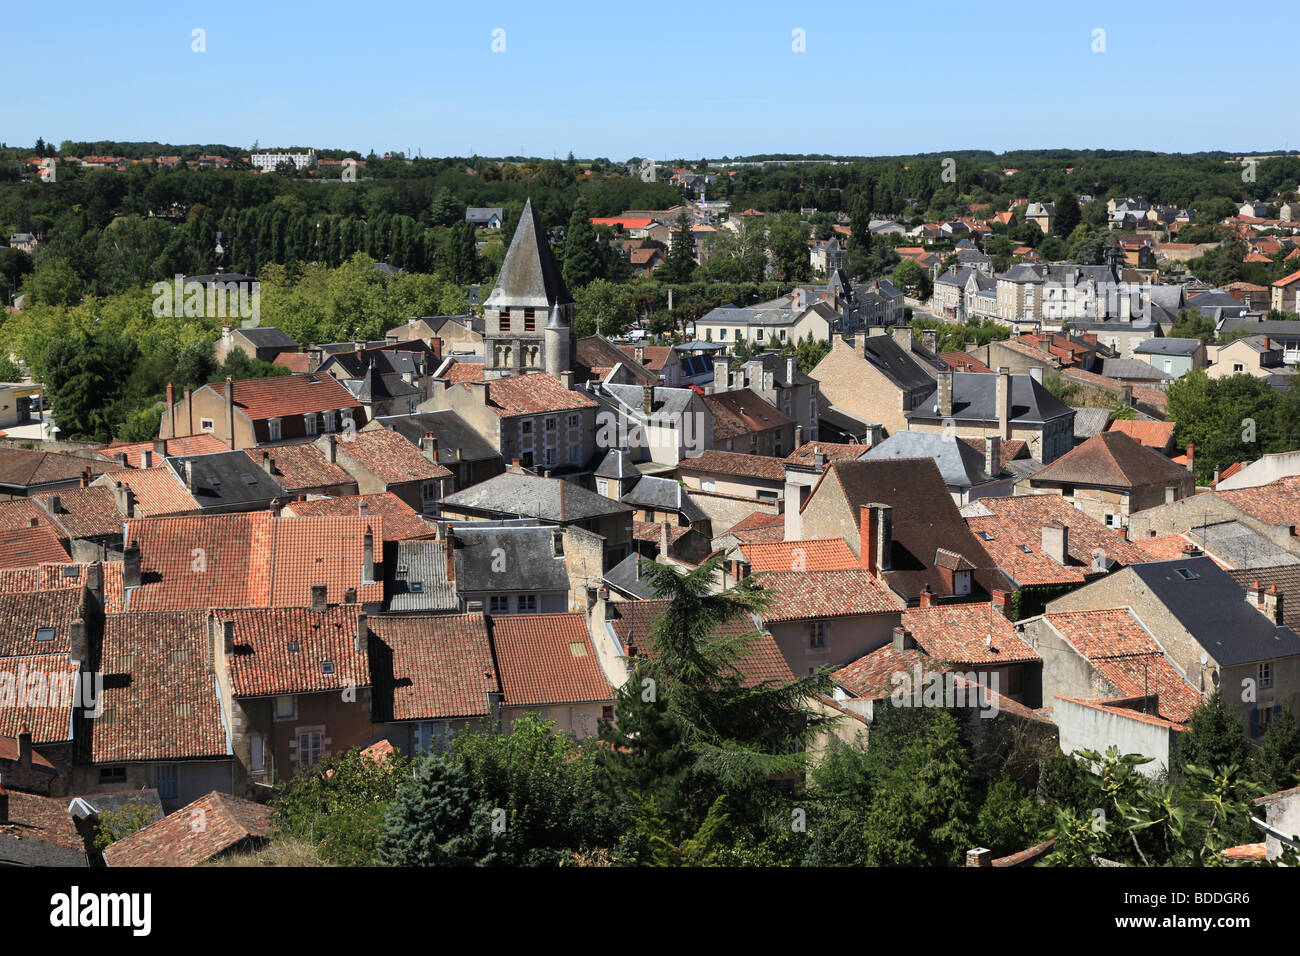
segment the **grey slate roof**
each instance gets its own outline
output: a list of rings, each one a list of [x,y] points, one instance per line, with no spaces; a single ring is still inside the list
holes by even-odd
[[[619,479],[633,478],[639,475],[639,471],[634,467],[629,451],[611,447],[592,474],[596,477]]]
[[[1223,667],[1300,655],[1300,638],[1288,628],[1275,625],[1261,613],[1247,604],[1243,589],[1208,556],[1132,565],[1128,567],[1174,617]],[[1185,579],[1176,572],[1181,568],[1197,576],[1191,580]]]
[[[928,458],[934,460],[946,484],[950,487],[966,489],[991,480],[984,466],[984,456],[958,437],[936,433],[905,431],[898,431],[860,457],[866,460],[889,458],[899,459]]]
[[[1190,528],[1190,534],[1210,552],[1241,569],[1300,564],[1300,559],[1284,550],[1256,531],[1236,520],[1231,520]]]
[[[688,496],[679,482],[673,479],[644,476],[637,483],[622,499],[623,503],[642,508],[651,508],[661,510],[674,510],[685,516],[691,523],[706,520],[707,516]]]
[[[606,515],[632,513],[630,507],[563,480],[507,472],[440,499],[443,505],[454,508],[461,507],[477,511],[537,518],[547,521],[561,523],[590,519]]]
[[[637,600],[651,600],[657,598],[657,592],[651,587],[647,578],[638,576],[639,561],[643,560],[639,553],[634,551],[622,561],[604,573],[603,578],[604,582],[625,595]]]
[[[863,441],[870,435],[872,430],[871,426],[878,423],[869,423],[848,412],[828,404],[819,404],[819,423],[823,430],[828,429],[835,435],[847,436],[859,441]]]
[[[671,418],[685,412],[696,393],[686,388],[655,387],[652,414]],[[639,415],[642,413],[644,392],[642,386],[605,384],[601,387],[607,394],[613,397]]]
[[[1243,317],[1228,317],[1223,319],[1220,331],[1221,335],[1243,328],[1249,330],[1251,334],[1266,335],[1273,339],[1279,339],[1286,343],[1293,343],[1300,339],[1300,321],[1290,320],[1272,320],[1256,321]]]
[[[998,420],[996,401],[997,374],[953,372],[953,405],[951,417],[957,422],[970,421],[989,422]],[[1010,374],[1011,420],[1022,423],[1041,424],[1068,415],[1073,415],[1073,411],[1027,374]],[[934,409],[937,392],[937,386],[934,394],[926,397],[912,410],[904,414],[908,418],[933,418],[937,414]]]
[[[456,589],[462,593],[493,591],[568,591],[569,581],[564,555],[553,554],[553,539],[558,530],[552,526],[524,525],[514,522],[471,522],[450,525],[450,531],[457,543],[455,550]]]
[[[767,351],[749,361],[757,363],[766,371],[772,371],[775,385],[781,388],[816,384],[816,380],[800,370],[796,361],[793,381],[788,376],[788,365],[786,356],[774,351]],[[751,387],[760,383],[751,382]]]
[[[1103,359],[1101,375],[1118,379],[1140,379],[1158,381],[1173,381],[1173,376],[1143,361],[1135,359],[1109,358]],[[1159,338],[1148,341],[1164,341]]]
[[[556,304],[569,304],[573,301],[566,287],[559,267],[550,249],[546,231],[530,199],[527,201],[494,287],[484,305],[489,306],[549,307]]]
[[[374,420],[384,427],[397,432],[419,447],[426,432],[433,432],[438,442],[440,462],[477,461],[500,458],[499,453],[474,429],[465,422],[455,411],[441,410],[398,416],[380,416]]]
[[[239,328],[232,330],[232,335],[242,337],[256,348],[276,348],[282,351],[298,351],[298,343],[276,327],[252,327],[250,328]]]
[[[1179,356],[1192,357],[1201,346],[1200,339],[1193,338],[1155,337],[1145,341],[1134,349],[1134,353]]]
[[[465,221],[476,224],[481,223],[486,223],[495,215],[499,220],[504,218],[504,211],[502,207],[470,207],[466,209],[465,217]]]
[[[413,539],[398,542],[392,567],[385,569],[388,610],[396,612],[431,611],[456,611],[459,607],[455,582],[448,580],[445,544],[443,540]]]
[[[907,390],[934,385],[935,378],[928,374],[918,360],[901,347],[890,335],[872,335],[866,337],[864,358],[874,367],[901,389]]]
[[[267,503],[285,494],[281,485],[242,450],[237,450],[182,457],[168,457],[164,459],[184,487],[187,465],[191,471],[193,488],[189,492],[198,504],[205,509],[240,504]]]
[[[1083,441],[1105,431],[1110,421],[1111,413],[1109,409],[1101,408],[1075,408],[1074,431],[1074,438],[1077,443]]]

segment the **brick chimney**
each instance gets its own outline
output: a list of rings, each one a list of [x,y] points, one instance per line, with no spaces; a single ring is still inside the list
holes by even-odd
[[[991,603],[997,612],[1004,617],[1009,617],[1008,600],[1008,594],[1005,590],[995,589],[991,593]]]
[[[311,609],[318,611],[322,611],[326,609],[327,603],[327,586],[322,584],[311,585]]]
[[[928,583],[924,585],[919,597],[919,607],[932,607],[933,597],[932,589]]]
[[[175,407],[174,388],[173,383],[169,381],[166,386],[166,411],[167,437],[175,437],[176,433],[175,428]]]
[[[1262,608],[1264,601],[1264,591],[1259,581],[1255,580],[1252,585],[1248,586],[1245,590],[1247,600],[1257,609]]]
[[[660,526],[660,554],[664,562],[667,563],[670,557],[671,543],[671,526],[669,521],[665,519]]]
[[[967,851],[965,861],[967,867],[979,868],[992,867],[992,852],[986,848],[978,847]]]
[[[1187,463],[1187,467],[1188,471],[1194,474],[1194,458],[1195,448],[1194,443],[1188,443],[1186,447]]]
[[[886,504],[872,503],[860,508],[859,523],[860,546],[859,557],[861,566],[874,576],[891,569],[890,556],[892,545],[892,508]]]

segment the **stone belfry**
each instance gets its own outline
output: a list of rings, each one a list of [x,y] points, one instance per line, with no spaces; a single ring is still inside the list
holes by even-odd
[[[550,250],[546,231],[528,199],[493,289],[484,304],[484,362],[486,379],[526,371],[545,371],[556,375],[571,368],[571,359],[576,347],[573,329],[573,303],[562,277],[561,271]]]

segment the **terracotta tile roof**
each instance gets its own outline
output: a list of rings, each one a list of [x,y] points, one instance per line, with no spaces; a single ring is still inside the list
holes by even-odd
[[[360,411],[361,407],[356,398],[332,377],[326,374],[291,374],[236,381],[232,383],[232,396],[235,407],[253,421],[346,409]],[[225,398],[225,383],[206,384],[203,389],[209,390],[223,403]],[[353,416],[359,427],[364,416]]]
[[[494,379],[489,384],[489,399],[488,406],[494,413],[503,418],[596,407],[598,403],[593,399],[578,391],[566,389],[558,377],[545,373],[533,374]]]
[[[60,535],[47,526],[40,526],[6,530],[0,533],[0,568],[34,567],[44,562],[68,561],[70,556],[60,543]]]
[[[1247,514],[1268,524],[1300,527],[1300,477],[1293,476],[1275,481],[1263,486],[1252,488],[1215,491],[1215,495],[1235,506]]]
[[[870,444],[849,444],[825,442],[805,442],[783,459],[784,463],[807,465],[815,465],[815,456],[818,451],[825,455],[825,461],[856,460],[870,449]]]
[[[425,458],[420,448],[395,431],[379,429],[355,433],[353,439],[340,443],[340,450],[380,480],[390,485],[408,482],[451,477],[452,473],[444,466]]]
[[[72,538],[93,538],[121,534],[124,520],[117,508],[110,489],[95,486],[84,488],[68,488],[53,492],[40,493],[33,498],[44,507],[53,507],[53,499],[57,498],[59,502],[58,512],[55,519],[64,531]]]
[[[275,607],[310,606],[312,585],[327,585],[327,603],[345,604],[347,588],[356,588],[356,604],[383,601],[383,585],[381,579],[362,584],[365,534],[372,534],[373,562],[382,563],[383,518],[379,516],[364,517],[315,517],[274,520],[270,547],[271,587],[266,604]]]
[[[636,350],[640,348],[642,352],[642,360],[641,364],[645,367],[657,372],[662,372],[672,354],[672,348],[668,346],[640,346],[624,345],[619,348],[630,358],[635,359]],[[659,250],[645,250],[650,252],[654,252]]]
[[[1000,462],[1003,466],[1022,457],[1027,451],[1027,442],[1020,439],[1009,439],[1000,442]],[[985,443],[983,438],[972,437],[958,439],[981,454],[985,453]]]
[[[1244,466],[1243,462],[1236,461],[1220,471],[1219,477],[1219,481],[1229,478],[1241,471]],[[1217,483],[1212,482],[1212,485]]]
[[[794,420],[750,389],[746,388],[704,396],[704,402],[714,416],[714,442],[794,424]]]
[[[376,617],[370,621],[375,659],[374,682],[376,720],[429,720],[482,716],[488,714],[488,694],[501,690],[485,617],[480,614],[453,615],[409,615]]]
[[[414,509],[390,491],[376,494],[332,497],[290,502],[284,507],[283,516],[290,517],[361,516],[363,504],[365,516],[383,516],[382,531],[384,541],[398,541],[413,538],[436,536],[437,526],[419,516]]]
[[[95,475],[122,470],[122,466],[113,461],[97,456],[35,451],[3,446],[0,450],[0,485],[9,485],[17,487],[29,487],[50,483],[78,480],[88,468]]]
[[[1152,560],[1144,551],[1112,529],[1074,507],[1062,497],[1050,494],[981,499],[980,504],[994,515],[967,517],[967,524],[1002,571],[1019,586],[1081,582],[1090,574],[1098,552],[1123,565],[1141,563]],[[1068,527],[1068,553],[1073,564],[1063,567],[1042,550],[1042,530],[1051,525]]]
[[[1178,482],[1188,475],[1188,471],[1163,456],[1139,444],[1122,431],[1109,431],[1095,435],[1051,463],[1033,476],[1032,483],[1051,482],[1118,487],[1128,489]]]
[[[126,454],[130,466],[137,469],[143,467],[142,452],[146,450],[153,452],[152,467],[156,468],[161,465],[164,456],[188,456],[223,452],[228,450],[227,444],[211,434],[201,433],[195,435],[163,439],[163,455],[155,453],[155,441],[135,442],[117,442],[105,446],[100,450],[104,455]]]
[[[303,694],[370,686],[367,641],[358,651],[356,644],[358,608],[354,605],[317,611],[306,607],[216,610],[212,612],[216,628],[229,619],[234,622],[234,654],[226,659],[233,694],[240,697]]]
[[[457,362],[452,361],[448,369],[443,372],[443,376],[453,383],[462,383],[483,381],[484,364],[480,363]]]
[[[969,354],[964,352],[943,352],[938,356],[949,366],[957,370],[982,373],[991,373],[992,369]]]
[[[785,519],[783,514],[769,514],[761,512],[754,512],[723,532],[723,536],[729,535],[743,542],[773,541],[778,542],[784,540],[784,525]]]
[[[167,466],[147,469],[116,473],[112,476],[98,479],[95,486],[110,489],[119,483],[129,488],[135,494],[136,514],[146,517],[158,517],[198,513],[202,507],[187,490],[184,485]]]
[[[1187,682],[1149,634],[1127,608],[1050,613],[1045,616],[1046,621],[1094,666],[1100,675],[1116,687],[1125,698],[1158,695],[1157,716],[1176,723],[1185,723],[1204,699]]]
[[[274,831],[272,807],[214,791],[207,795],[108,846],[103,853],[106,864],[111,867],[181,867],[198,865],[250,840],[260,842],[269,838]],[[195,828],[195,820],[202,820],[203,827]]]
[[[749,648],[749,656],[739,662],[736,669],[741,676],[743,686],[751,687],[770,682],[780,684],[791,683],[795,678],[788,663],[770,634],[756,629],[752,620],[745,615],[729,622],[714,632],[719,637],[738,637],[759,634]],[[654,657],[654,643],[651,635],[657,619],[670,604],[667,600],[614,602],[616,617],[608,622],[626,652],[630,644],[636,647],[638,656]]]
[[[7,685],[11,679],[15,698],[0,709],[0,735],[15,736],[25,725],[32,734],[34,743],[39,744],[67,742],[72,739],[74,712],[77,693],[76,677],[78,667],[69,663],[66,651],[62,653],[44,653],[21,656],[0,657],[0,671]],[[24,696],[20,705],[17,695],[21,687],[31,696]],[[44,687],[44,697],[35,696],[38,687]],[[36,675],[40,675],[39,684],[28,683]],[[50,686],[52,680],[61,681],[54,687]]]
[[[505,707],[613,701],[615,691],[604,676],[589,635],[585,615],[581,613],[497,616],[491,619],[492,639],[500,671]]]
[[[268,455],[273,467],[273,475],[277,483],[287,492],[293,492],[344,485],[355,485],[354,479],[343,469],[336,464],[327,461],[323,452],[310,441],[267,448],[255,448],[245,449],[245,453],[259,467],[263,467],[263,455]]]
[[[90,722],[90,761],[99,764],[130,761],[190,759],[227,756],[227,733],[222,720],[220,700],[209,666],[209,648],[204,611],[133,612],[105,615],[101,663],[104,680],[99,717]]]
[[[1132,544],[1144,553],[1148,562],[1174,560],[1185,558],[1184,548],[1195,545],[1190,539],[1180,533],[1169,533],[1151,537],[1135,539]],[[1228,565],[1211,555],[1205,554],[1221,567],[1227,569]]]
[[[6,736],[0,735],[0,760],[17,761],[19,757],[18,737],[14,735]],[[31,757],[33,766],[49,769],[54,769],[54,765],[38,751],[32,750]],[[21,724],[18,732],[22,732]]]
[[[292,373],[305,373],[309,371],[310,356],[304,352],[280,352],[273,360],[273,364],[286,368]]]
[[[916,665],[926,666],[928,658],[921,650],[914,648],[897,651],[891,642],[881,646],[831,674],[831,679],[861,698],[873,700],[889,697],[898,684],[895,675],[905,674]]]
[[[633,537],[638,540],[658,544],[662,537],[662,524],[658,522],[633,521]],[[675,526],[669,526],[670,544],[675,544],[680,538],[691,530],[689,527]]]
[[[784,459],[768,456],[762,456],[715,450],[709,450],[696,457],[684,460],[679,465],[679,471],[689,470],[781,481],[785,480]]]
[[[918,645],[933,659],[955,665],[976,666],[994,663],[1013,663],[1039,660],[1039,656],[1015,633],[1014,625],[992,604],[947,604],[904,610],[901,625],[912,633]],[[992,645],[985,643],[991,633]]]
[[[740,549],[744,559],[754,572],[820,571],[860,569],[861,564],[842,538],[828,539],[815,539],[774,543],[741,543]]]
[[[78,588],[67,587],[62,589],[25,592],[0,592],[0,657],[58,654],[67,655],[71,648],[69,640],[72,623],[82,617],[82,591]],[[37,630],[51,628],[55,631],[49,639],[37,641]]]
[[[1166,451],[1171,445],[1176,422],[1117,420],[1111,423],[1108,431],[1124,433],[1146,447],[1162,452]]]
[[[774,622],[896,612],[906,607],[905,603],[865,570],[851,569],[808,572],[769,572],[760,579],[761,588],[773,594],[773,601],[762,617],[766,622]]]
[[[35,841],[85,854],[85,845],[68,810],[66,798],[48,797],[0,787],[8,798],[8,820],[0,823],[0,836]]]

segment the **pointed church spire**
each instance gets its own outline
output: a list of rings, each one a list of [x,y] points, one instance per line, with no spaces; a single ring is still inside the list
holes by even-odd
[[[529,197],[526,203],[494,288],[485,302],[485,307],[508,308],[512,307],[541,308],[571,304],[572,300],[563,280],[560,269],[551,252],[546,231]]]

